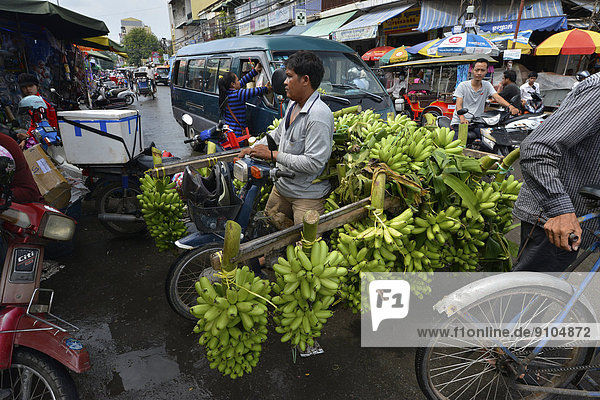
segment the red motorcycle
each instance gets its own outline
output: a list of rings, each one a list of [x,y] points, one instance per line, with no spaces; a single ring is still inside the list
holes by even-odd
[[[75,221],[51,207],[39,203],[21,204],[11,202],[10,190],[4,185],[0,201],[0,220],[2,232],[3,248],[6,252],[0,280],[0,399],[39,399],[66,400],[79,399],[75,385],[67,369],[80,373],[90,369],[89,354],[82,344],[68,333],[79,329],[51,313],[54,292],[50,289],[39,288],[44,252],[44,243],[50,240],[68,241],[75,232]]]

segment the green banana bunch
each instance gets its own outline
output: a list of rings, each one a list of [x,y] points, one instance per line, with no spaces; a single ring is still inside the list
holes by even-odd
[[[159,178],[155,178],[147,174],[140,178],[140,187],[143,193],[136,197],[140,203],[142,214],[147,225],[148,230],[155,241],[157,248],[161,251],[172,249],[175,241],[186,235],[187,229],[182,221],[185,207],[175,187],[175,183],[170,181],[169,177]]]
[[[288,246],[286,251],[287,259],[280,257],[277,263],[273,266],[277,279],[273,286],[273,291],[277,294],[273,299],[273,303],[277,305],[278,309],[274,317],[277,332],[283,335],[280,341],[298,345],[303,352],[307,345],[314,345],[314,337],[320,337],[323,326],[334,313],[328,309],[333,302],[339,286],[339,278],[347,274],[347,269],[338,266],[343,257],[338,251],[329,252],[328,245],[324,241],[320,240],[313,244],[308,256],[301,247]]]
[[[267,128],[267,133],[269,133],[275,130],[279,125],[281,121],[281,119],[275,118],[272,122]]]
[[[396,135],[389,135],[376,142],[370,150],[370,157],[377,159],[386,164],[392,170],[400,174],[406,174],[420,170],[424,166],[424,161],[430,158],[434,148],[433,140],[430,131],[424,128],[419,128],[411,132],[412,126],[406,130],[402,131]]]
[[[432,133],[432,138],[435,145],[440,148],[445,150],[446,153],[451,154],[462,154],[463,149],[461,145],[461,141],[458,139],[454,140],[454,132],[446,127],[441,128],[437,127]]]
[[[206,354],[211,369],[217,369],[224,375],[234,379],[252,371],[257,364],[262,350],[262,343],[267,339],[267,308],[266,301],[270,299],[270,283],[257,277],[246,266],[236,270],[235,283],[229,286],[225,283],[211,283],[206,277],[202,277],[194,286],[199,296],[197,300],[198,305],[191,307],[190,313],[199,320],[194,329],[195,333],[201,334],[199,342],[206,350]]]

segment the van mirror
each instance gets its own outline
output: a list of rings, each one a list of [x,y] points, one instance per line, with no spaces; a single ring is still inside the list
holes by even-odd
[[[286,96],[285,85],[284,83],[287,77],[284,69],[283,68],[279,68],[274,71],[272,75],[272,83],[273,91],[277,94],[285,97]]]
[[[277,145],[273,137],[268,134],[266,134],[267,141],[268,145],[268,149],[271,151],[277,151]]]
[[[182,119],[183,123],[189,126],[192,126],[193,124],[193,118],[188,114],[184,114],[182,117]]]

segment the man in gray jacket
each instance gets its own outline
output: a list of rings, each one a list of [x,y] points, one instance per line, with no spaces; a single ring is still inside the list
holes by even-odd
[[[273,156],[279,169],[295,172],[295,178],[280,178],[276,183],[269,197],[265,211],[279,228],[285,228],[301,222],[306,210],[317,210],[321,215],[324,211],[324,201],[331,188],[327,180],[316,183],[312,183],[323,171],[330,157],[333,143],[334,118],[330,109],[321,99],[317,91],[324,73],[322,61],[313,53],[308,51],[297,51],[285,62],[287,78],[285,82],[287,97],[291,100],[285,116],[275,131],[271,134],[278,146],[278,151],[273,152]],[[267,160],[271,160],[271,153],[266,145],[266,137],[253,147],[241,150],[240,156],[249,155]]]

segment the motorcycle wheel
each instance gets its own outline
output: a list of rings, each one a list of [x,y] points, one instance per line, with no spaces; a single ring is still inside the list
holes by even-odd
[[[171,308],[179,315],[189,320],[198,320],[189,311],[192,306],[197,305],[196,298],[199,296],[195,289],[195,284],[199,279],[202,272],[207,268],[211,268],[210,254],[223,248],[213,243],[201,247],[184,253],[173,263],[169,270],[166,281],[165,289],[167,300]]]
[[[135,99],[134,98],[132,95],[128,95],[125,97],[126,105],[128,106],[133,104]]]
[[[14,349],[12,363],[9,369],[0,372],[0,396],[5,395],[9,396],[3,398],[53,400],[78,400],[79,398],[74,382],[66,369],[58,362],[42,353],[23,347]]]
[[[131,214],[137,214],[141,215],[141,208],[136,196],[142,193],[141,189],[137,183],[130,182],[129,187],[126,194],[120,182],[111,182],[100,188],[96,202],[96,209],[99,214],[106,213]],[[131,235],[143,232],[147,228],[143,222],[118,222],[100,221],[103,226],[108,230],[113,233],[121,235]]]

